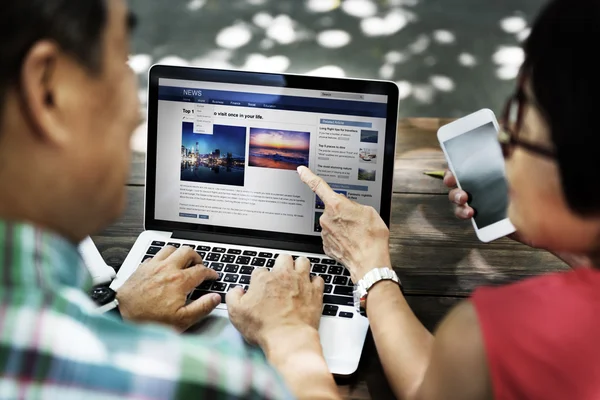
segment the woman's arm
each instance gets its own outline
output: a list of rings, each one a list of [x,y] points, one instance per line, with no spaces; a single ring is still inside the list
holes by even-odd
[[[376,283],[369,291],[366,303],[367,313],[380,359],[387,377],[397,397],[401,399],[447,399],[451,398],[470,399],[489,398],[491,392],[483,344],[477,318],[472,306],[467,302],[459,306],[445,318],[434,338],[425,328],[410,309],[397,284],[389,281]],[[389,251],[389,230],[374,209],[357,204],[336,193],[320,178],[303,166],[298,171],[302,179],[325,203],[325,211],[320,219],[324,249],[327,254],[341,262],[349,269],[353,281],[357,282],[370,270],[381,267],[391,267]]]
[[[387,378],[397,398],[402,399],[426,400],[449,399],[485,399],[492,398],[491,386],[485,353],[476,314],[470,302],[465,301],[454,308],[444,320],[434,336],[426,330],[413,313],[396,284],[391,282],[380,282],[370,290],[367,300],[367,312],[378,353]]]

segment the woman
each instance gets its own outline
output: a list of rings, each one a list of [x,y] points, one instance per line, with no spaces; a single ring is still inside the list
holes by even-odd
[[[368,292],[366,310],[383,367],[397,397],[405,399],[600,399],[600,271],[594,268],[578,268],[568,272],[552,274],[497,288],[480,288],[466,301],[454,308],[444,320],[434,336],[427,331],[410,310],[397,284],[390,280],[379,281]],[[600,40],[600,2],[596,0],[554,0],[546,7],[537,20],[525,45],[526,59],[522,69],[516,94],[509,100],[502,124],[507,135],[503,143],[510,194],[509,216],[523,241],[557,253],[568,253],[588,261],[591,266],[600,267],[600,137],[596,129],[597,98],[600,94],[600,76],[593,51]],[[327,204],[321,221],[325,251],[348,267],[355,282],[375,268],[391,266],[388,243],[388,229],[373,209],[358,205],[332,192],[326,183],[302,167],[300,176]],[[454,189],[449,197],[458,202],[457,215],[469,219],[474,212],[465,204],[467,193]],[[456,183],[450,174],[445,183]]]

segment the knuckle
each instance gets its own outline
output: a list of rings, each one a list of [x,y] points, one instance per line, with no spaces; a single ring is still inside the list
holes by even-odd
[[[309,182],[309,187],[314,191],[316,191],[319,187],[320,186],[322,181],[320,177],[314,176]]]

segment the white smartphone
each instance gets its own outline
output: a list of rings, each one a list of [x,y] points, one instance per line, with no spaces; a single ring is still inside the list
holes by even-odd
[[[494,113],[488,109],[483,109],[439,128],[437,135],[442,149],[448,162],[449,168],[457,179],[458,187],[470,194],[468,203],[475,211],[472,222],[479,240],[483,242],[489,242],[515,232],[515,228],[507,217],[508,199],[508,188],[505,171],[505,162],[498,139],[499,126]]]

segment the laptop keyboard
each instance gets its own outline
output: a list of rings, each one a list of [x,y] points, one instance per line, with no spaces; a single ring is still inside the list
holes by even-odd
[[[202,258],[205,266],[218,272],[219,278],[215,281],[205,281],[190,294],[190,299],[194,300],[208,293],[217,293],[221,295],[221,302],[225,304],[225,296],[228,291],[239,286],[247,290],[250,283],[251,275],[255,268],[264,267],[271,270],[279,253],[253,251],[243,249],[181,243],[157,241],[153,241],[147,250],[142,262],[150,259],[164,247],[168,245],[176,247],[186,246],[194,249]],[[353,284],[348,270],[331,258],[309,257],[312,276],[321,276],[325,283],[323,301],[324,305],[322,314],[328,316],[336,316],[344,318],[352,318],[354,313],[340,311],[338,306],[354,306],[353,297]],[[299,255],[292,255],[293,259],[298,259]]]

